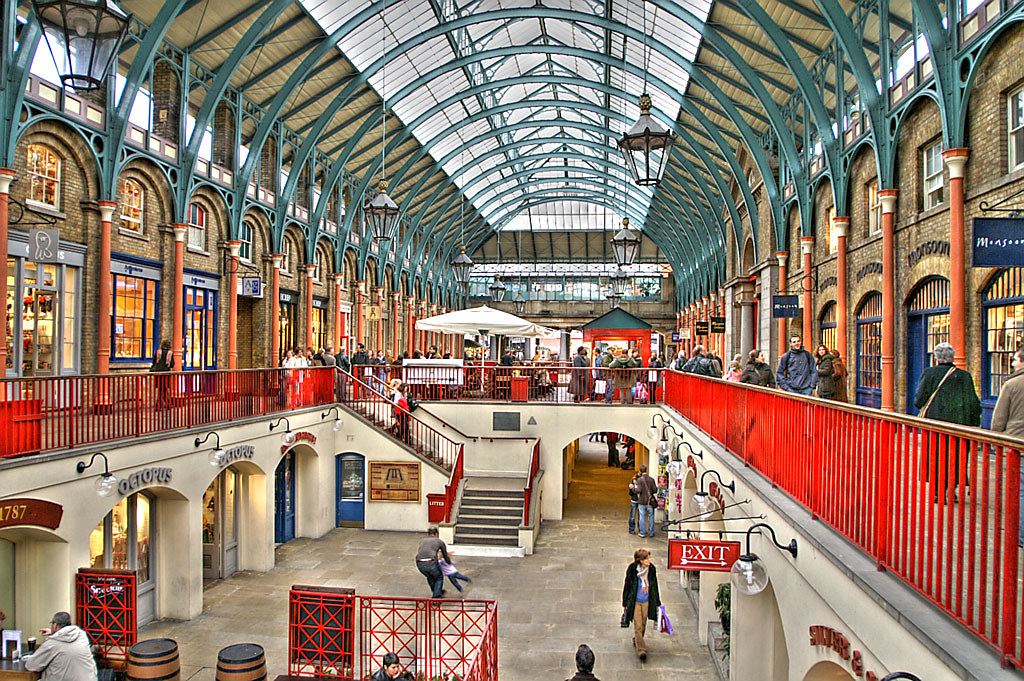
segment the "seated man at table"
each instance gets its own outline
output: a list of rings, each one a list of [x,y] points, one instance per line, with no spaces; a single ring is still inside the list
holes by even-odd
[[[43,635],[49,637],[32,656],[24,658],[24,667],[31,672],[42,672],[42,681],[97,681],[97,668],[91,652],[88,637],[84,631],[71,623],[71,618],[68,612],[56,612],[51,621],[52,629],[45,628],[40,630]]]

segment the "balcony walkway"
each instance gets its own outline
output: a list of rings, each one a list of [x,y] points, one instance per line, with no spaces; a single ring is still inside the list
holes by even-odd
[[[641,540],[626,533],[628,472],[606,467],[606,445],[583,441],[563,521],[546,521],[534,555],[525,560],[453,556],[460,570],[473,578],[463,594],[474,599],[498,599],[499,677],[502,681],[529,681],[570,678],[574,671],[573,655],[577,646],[585,642],[596,651],[595,675],[603,679],[627,679],[642,671],[650,681],[716,681],[710,654],[698,643],[693,612],[675,573],[665,569],[666,537]],[[412,562],[421,534],[337,529],[319,540],[297,539],[277,549],[277,566],[267,573],[240,573],[211,585],[204,594],[204,614],[189,622],[157,622],[140,629],[139,639],[168,636],[179,641],[183,681],[213,681],[218,649],[232,643],[254,641],[266,647],[269,679],[286,672],[287,597],[293,583],[354,587],[360,595],[428,596],[426,582]],[[623,575],[635,549],[641,544],[652,550],[663,600],[676,628],[675,636],[666,636],[648,628],[649,659],[641,664],[630,645],[631,631],[618,628]],[[448,584],[447,595],[458,594]]]

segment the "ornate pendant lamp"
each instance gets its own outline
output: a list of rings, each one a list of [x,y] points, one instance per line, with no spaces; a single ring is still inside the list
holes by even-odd
[[[513,307],[516,315],[520,315],[524,314],[527,301],[522,292],[521,287],[517,292],[515,297],[513,300]]]
[[[89,90],[98,88],[104,81],[126,35],[131,15],[125,13],[112,0],[32,0],[33,7],[43,30],[48,47],[63,85],[78,90]]]
[[[611,276],[610,278],[613,294],[620,298],[624,296],[627,284],[630,278],[629,274],[620,266]]]
[[[635,261],[639,253],[641,241],[640,237],[634,232],[629,229],[629,217],[624,217],[622,221],[622,228],[611,240],[613,251],[617,262],[620,267],[627,267],[632,265]]]
[[[453,270],[454,277],[459,284],[468,285],[474,264],[466,253],[465,245],[461,245],[459,255],[450,263]]]
[[[496,303],[502,302],[504,298],[507,289],[503,282],[501,282],[500,277],[496,276],[493,283],[488,288],[492,301]]]
[[[385,179],[386,121],[386,97],[384,88],[386,69],[386,2],[382,9],[381,17],[383,29],[382,42],[382,54],[383,60],[381,82],[382,120],[381,178],[378,185],[377,194],[365,209],[372,237],[377,242],[390,241],[394,236],[397,226],[400,212],[398,206],[387,193],[387,183]]]
[[[639,98],[640,115],[635,124],[617,141],[635,183],[640,186],[657,186],[662,179],[675,138],[673,134],[667,130],[651,115],[652,101],[650,95],[645,93]]]

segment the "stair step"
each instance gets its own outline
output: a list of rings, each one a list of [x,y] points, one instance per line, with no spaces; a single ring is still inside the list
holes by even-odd
[[[522,507],[524,503],[523,499],[478,498],[467,498],[464,493],[462,500],[462,505],[467,507],[486,508],[509,508]]]
[[[464,497],[487,497],[510,498],[516,498],[520,499],[524,498],[524,490],[493,490],[471,489],[464,490]]]
[[[455,528],[456,534],[478,534],[490,536],[495,536],[518,535],[518,527],[507,527],[477,524],[478,523],[464,523],[460,521],[456,524]]]
[[[458,514],[458,519],[460,523],[464,522],[468,524],[479,525],[518,525],[522,516],[522,511],[514,514],[496,515],[486,515],[475,512],[469,514],[464,510]]]
[[[479,535],[463,535],[461,536],[457,533],[455,537],[455,543],[462,542],[469,544],[485,545],[506,546],[518,546],[518,537],[491,537]]]

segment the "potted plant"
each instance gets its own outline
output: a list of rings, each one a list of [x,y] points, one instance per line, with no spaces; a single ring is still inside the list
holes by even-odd
[[[724,650],[723,658],[728,657],[730,646],[730,628],[731,606],[731,585],[728,581],[718,585],[714,602],[714,606],[719,614],[720,621],[723,628],[723,633],[722,646]]]

